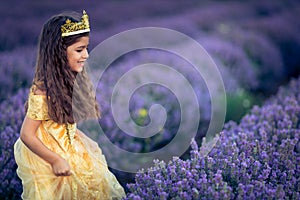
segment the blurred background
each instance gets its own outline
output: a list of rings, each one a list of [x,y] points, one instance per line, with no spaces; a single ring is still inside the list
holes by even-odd
[[[23,105],[27,97],[27,92],[33,77],[38,37],[43,24],[53,15],[70,10],[80,12],[85,9],[89,15],[91,27],[90,51],[101,42],[117,33],[133,28],[151,26],[168,28],[182,32],[199,42],[212,57],[216,63],[223,77],[227,98],[226,122],[232,120],[237,122],[255,105],[260,105],[269,97],[276,93],[279,86],[284,85],[293,77],[298,77],[300,73],[300,23],[299,19],[300,7],[300,2],[296,0],[253,0],[249,1],[219,0],[179,0],[175,1],[169,0],[130,0],[90,1],[69,0],[65,1],[12,0],[1,2],[0,13],[2,25],[0,31],[0,106],[1,110],[0,119],[1,138],[11,142],[0,143],[2,157],[3,161],[0,165],[2,181],[1,190],[7,192],[15,190],[20,193],[20,183],[14,173],[16,167],[12,155],[12,145],[18,136],[24,113]],[[180,122],[180,108],[175,96],[165,88],[155,85],[142,87],[134,93],[129,108],[132,120],[141,126],[149,124],[148,108],[154,103],[160,104],[166,109],[168,117],[165,125],[159,134],[147,139],[133,138],[122,132],[114,122],[109,102],[113,86],[121,75],[135,66],[144,62],[154,62],[163,63],[173,67],[182,73],[190,82],[194,89],[200,104],[200,109],[203,114],[199,127],[196,140],[200,143],[206,131],[210,118],[210,99],[209,94],[201,77],[197,77],[187,62],[169,53],[156,50],[132,52],[112,64],[99,87],[97,97],[102,108],[101,126],[109,139],[120,147],[132,152],[147,152],[157,150],[172,140]],[[133,182],[133,176],[125,173],[115,171],[117,177],[124,186],[129,182]],[[96,140],[100,141],[102,136],[95,133],[91,136]]]
[[[175,1],[168,0],[162,1],[130,0],[122,1],[118,0],[93,2],[71,1],[58,2],[48,1],[29,1],[10,0],[1,3],[0,12],[2,23],[0,34],[0,58],[2,74],[0,81],[1,92],[0,101],[4,100],[14,94],[22,87],[28,87],[32,79],[38,38],[43,23],[53,15],[65,11],[72,10],[80,12],[84,9],[88,12],[92,29],[90,50],[107,38],[122,31],[138,27],[153,26],[170,28],[182,32],[195,39],[213,56],[218,65],[226,66],[223,73],[232,75],[231,85],[236,84],[242,89],[229,96],[229,107],[232,103],[236,106],[240,99],[247,95],[250,102],[244,103],[244,107],[251,104],[253,95],[262,97],[273,94],[280,85],[285,83],[292,77],[297,77],[300,72],[299,59],[300,37],[298,33],[300,28],[298,20],[299,14],[299,3],[295,0],[279,1],[274,2],[269,0],[251,1],[216,0],[210,1]],[[239,113],[228,114],[228,119],[238,119]]]

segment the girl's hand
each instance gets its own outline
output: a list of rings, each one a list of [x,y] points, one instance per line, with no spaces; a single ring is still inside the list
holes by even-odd
[[[67,176],[71,175],[71,171],[70,166],[67,161],[57,154],[46,147],[36,135],[36,132],[41,123],[41,120],[34,120],[26,116],[25,117],[25,118],[22,125],[20,134],[20,138],[25,145],[33,152],[49,163],[52,167],[52,169],[53,173],[57,176]]]
[[[70,176],[71,174],[71,170],[70,166],[66,160],[59,156],[53,163],[51,163],[52,168],[53,172],[56,176]]]

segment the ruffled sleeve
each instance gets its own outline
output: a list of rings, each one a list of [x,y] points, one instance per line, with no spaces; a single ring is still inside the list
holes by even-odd
[[[45,95],[35,95],[33,91],[33,89],[32,87],[29,95],[28,104],[27,116],[32,119],[37,120],[45,120],[49,119],[48,112],[48,108]]]

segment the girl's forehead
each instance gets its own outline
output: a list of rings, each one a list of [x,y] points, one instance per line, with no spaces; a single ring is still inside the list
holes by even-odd
[[[89,37],[88,36],[85,36],[78,38],[76,42],[70,46],[75,46],[88,45],[89,41]]]
[[[89,40],[89,36],[85,36],[78,38],[77,42],[88,42]]]

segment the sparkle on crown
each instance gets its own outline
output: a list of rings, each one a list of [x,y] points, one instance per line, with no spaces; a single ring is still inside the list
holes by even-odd
[[[73,22],[69,19],[66,20],[65,24],[61,26],[62,37],[79,34],[81,33],[90,32],[90,28],[89,23],[88,16],[85,11],[86,10],[83,10],[83,14],[80,22]]]

